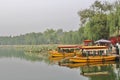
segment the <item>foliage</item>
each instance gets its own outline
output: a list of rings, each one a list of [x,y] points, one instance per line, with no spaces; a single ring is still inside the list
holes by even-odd
[[[106,1],[102,3],[103,2],[97,1],[95,1],[94,4],[91,5],[89,9],[85,9],[78,12],[79,16],[80,16],[81,24],[84,27],[84,31],[82,31],[82,35],[84,35],[84,36],[80,38],[86,38],[90,39],[95,40],[103,38],[108,39],[112,36],[119,35],[120,19],[120,2],[118,1],[117,1],[113,3],[106,2]],[[78,30],[81,31],[80,29],[83,29],[81,28]],[[117,34],[115,33],[117,30]]]

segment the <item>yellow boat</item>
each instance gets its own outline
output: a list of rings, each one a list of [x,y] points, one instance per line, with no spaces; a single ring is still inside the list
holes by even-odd
[[[56,48],[58,49],[56,50],[49,51],[50,55],[50,56],[55,57],[72,57],[76,55],[76,51],[80,48],[79,47],[78,45],[60,45]]]
[[[111,54],[110,53],[107,46],[83,46],[82,48],[81,46],[83,57],[73,57],[68,60],[71,62],[78,62],[82,63],[91,62],[99,62],[108,61],[112,61],[116,59],[116,56]]]
[[[112,61],[116,59],[116,56],[112,55],[108,55],[110,56],[98,56],[92,57],[94,56],[86,57],[80,57],[70,58],[70,62],[99,62],[108,61]]]

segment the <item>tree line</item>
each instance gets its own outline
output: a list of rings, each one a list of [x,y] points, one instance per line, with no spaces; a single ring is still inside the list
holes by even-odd
[[[0,44],[3,45],[31,45],[48,44],[80,44],[86,39],[94,40],[94,41],[102,38],[107,39],[108,39],[112,36],[117,36],[119,35],[120,25],[120,0],[118,0],[112,3],[106,1],[102,2],[97,0],[97,1],[94,2],[89,8],[78,11],[78,15],[80,16],[80,28],[78,30],[74,31],[63,32],[63,30],[61,29],[56,30],[52,29],[48,29],[42,33],[41,32],[37,33],[28,33],[24,35],[16,36],[12,36],[14,37],[8,36],[0,37]]]
[[[41,32],[37,33],[32,32],[34,33],[28,33],[24,35],[16,36],[10,37],[12,36],[6,37],[0,37],[0,44],[3,45],[33,45],[48,44],[72,44],[76,43],[76,45],[79,41],[78,37],[79,39],[78,31],[73,31],[65,32],[64,33],[62,29],[55,30],[51,29],[48,29],[42,33]]]

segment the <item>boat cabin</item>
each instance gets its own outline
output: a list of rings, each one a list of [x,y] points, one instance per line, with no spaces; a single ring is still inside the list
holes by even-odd
[[[81,47],[82,51],[82,55],[85,56],[98,56],[107,55],[111,52],[110,51],[107,46],[85,46]]]
[[[76,45],[61,45],[59,46],[58,47],[58,52],[65,53],[73,53],[80,48]]]

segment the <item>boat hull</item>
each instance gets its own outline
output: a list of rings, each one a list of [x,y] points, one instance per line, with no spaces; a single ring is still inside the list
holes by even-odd
[[[49,52],[50,54],[50,56],[55,57],[71,57],[75,56],[75,53],[61,53],[57,51],[53,51]]]
[[[91,62],[99,62],[110,61],[114,61],[116,58],[116,56],[94,56],[96,57],[91,56],[89,57],[74,57],[69,59],[70,62],[78,62],[82,63]]]

